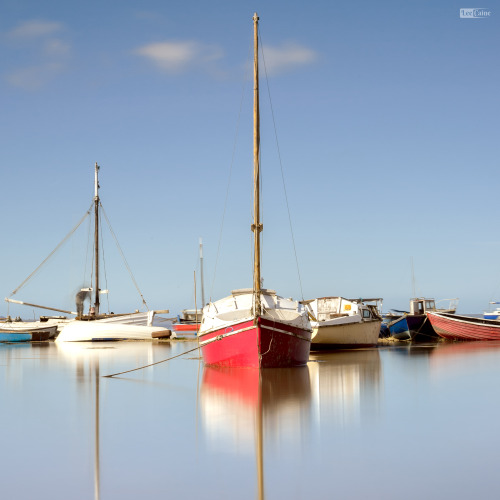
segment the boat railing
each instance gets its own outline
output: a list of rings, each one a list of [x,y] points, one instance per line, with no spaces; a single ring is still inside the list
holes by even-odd
[[[441,299],[435,303],[436,307],[436,311],[447,311],[451,310],[456,311],[458,304],[459,298],[454,298],[450,299]],[[442,303],[443,305],[439,307],[438,304],[439,304]]]

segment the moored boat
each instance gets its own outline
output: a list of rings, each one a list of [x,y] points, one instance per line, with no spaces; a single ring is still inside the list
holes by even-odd
[[[440,337],[451,340],[500,340],[500,322],[496,320],[487,319],[467,316],[463,316],[445,313],[428,313],[428,318],[434,330]]]
[[[311,349],[325,349],[339,347],[364,347],[376,345],[380,334],[382,320],[380,311],[377,305],[381,303],[383,299],[346,299],[342,297],[325,297],[303,302],[310,313],[312,330]],[[367,302],[374,302],[372,305]]]
[[[483,316],[484,319],[491,319],[496,320],[500,319],[500,307],[495,307],[497,308],[493,311],[484,311]],[[500,302],[490,302],[490,304],[496,305],[500,304]]]
[[[0,333],[6,333],[19,334],[21,339],[23,334],[31,337],[27,340],[40,341],[55,337],[57,331],[57,324],[41,324],[38,321],[32,322],[15,321],[11,322],[8,321],[0,324]]]
[[[94,173],[94,199],[91,207],[77,225],[54,250],[5,300],[9,303],[23,305],[77,316],[70,319],[64,316],[54,317],[41,316],[40,321],[30,322],[30,328],[45,329],[50,326],[52,337],[63,330],[67,325],[76,321],[83,323],[77,328],[80,333],[85,328],[89,328],[89,337],[94,335],[96,328],[89,327],[90,323],[98,322],[115,324],[119,325],[152,326],[156,314],[168,313],[168,310],[158,310],[136,311],[131,313],[117,314],[112,312],[102,313],[101,308],[101,296],[110,293],[107,289],[100,289],[100,261],[101,255],[99,242],[102,238],[101,232],[100,213],[102,209],[99,193],[99,166],[96,161]],[[91,286],[80,289],[76,295],[76,311],[72,311],[16,300],[12,298],[40,269],[54,253],[91,213],[93,209],[94,216],[93,255],[93,267],[90,279]],[[143,296],[139,289],[132,275],[130,275],[141,297],[143,305],[149,309]],[[84,305],[87,300],[89,301],[88,313],[84,313]],[[123,328],[122,334],[128,331],[133,332],[132,328]],[[71,330],[66,330],[65,339],[68,335]],[[116,241],[114,234],[110,226],[110,230]],[[20,328],[24,328],[24,324],[20,323]],[[131,339],[137,338],[133,333]],[[128,265],[125,260],[127,269]]]
[[[436,337],[436,333],[427,319],[428,312],[437,312],[441,313],[454,314],[456,310],[458,299],[443,299],[439,302],[448,301],[448,307],[442,308],[437,308],[435,299],[429,298],[412,298],[410,301],[410,311],[395,319],[388,323],[389,331],[392,337],[398,340],[413,340],[419,335],[423,337]]]
[[[260,218],[260,138],[258,51],[258,17],[255,13],[253,17],[254,29],[254,192],[253,223],[251,227],[254,237],[253,288],[234,291],[230,296],[215,302],[211,302],[204,307],[202,321],[199,332],[199,341],[204,361],[206,365],[240,367],[288,367],[304,365],[308,362],[311,340],[311,327],[305,307],[296,301],[279,297],[276,292],[261,288],[261,276],[260,257],[261,253],[260,236],[263,227]]]

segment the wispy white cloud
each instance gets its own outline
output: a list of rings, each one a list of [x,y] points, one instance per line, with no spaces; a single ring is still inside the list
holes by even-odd
[[[222,49],[214,45],[205,45],[195,41],[167,41],[161,42],[153,43],[139,47],[133,51],[134,54],[145,58],[156,66],[160,70],[170,73],[180,73],[196,67],[208,67],[216,61],[223,57],[223,53]]]
[[[296,68],[314,63],[318,58],[318,54],[313,50],[293,42],[287,42],[279,46],[268,46],[264,47],[264,54],[267,71],[271,74],[276,74],[295,69]]]
[[[69,55],[71,51],[71,45],[65,41],[61,39],[54,38],[45,41],[43,45],[43,51],[46,56],[54,58],[57,57],[65,57]]]
[[[4,78],[10,85],[26,90],[35,90],[47,84],[63,71],[71,53],[71,45],[64,37],[65,26],[58,22],[43,20],[28,20],[21,23],[6,33],[9,47],[16,52],[14,59],[16,65],[5,69]]]
[[[8,37],[20,39],[33,38],[46,37],[62,30],[63,28],[62,24],[56,22],[41,20],[29,20],[21,23],[10,31],[8,33]]]
[[[13,86],[26,90],[32,91],[38,89],[51,81],[55,76],[61,72],[63,68],[61,64],[57,63],[45,63],[45,64],[14,69],[5,75],[5,80]]]

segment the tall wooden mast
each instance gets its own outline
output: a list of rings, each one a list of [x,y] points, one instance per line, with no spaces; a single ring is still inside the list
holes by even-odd
[[[253,17],[254,27],[254,146],[253,150],[254,162],[254,216],[253,223],[251,227],[254,234],[254,255],[253,278],[253,289],[255,305],[255,314],[261,314],[261,283],[260,244],[260,233],[263,227],[260,221],[260,126],[259,103],[259,81],[258,58],[258,24],[259,18],[255,12]]]
[[[200,236],[199,243],[200,264],[200,270],[201,290],[201,294],[202,304],[201,308],[202,310],[205,305],[204,285],[203,264],[203,248],[202,239]]]
[[[99,201],[100,203],[99,194],[98,172],[99,167],[96,161],[95,166],[95,194],[94,201],[95,223],[94,238],[95,260],[95,290],[94,313],[97,316],[99,313],[100,298],[99,295]]]

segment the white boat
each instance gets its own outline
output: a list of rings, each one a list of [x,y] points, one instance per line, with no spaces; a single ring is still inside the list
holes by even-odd
[[[100,251],[99,246],[100,236],[100,212],[102,208],[99,195],[99,183],[98,174],[100,167],[95,162],[95,174],[94,178],[95,194],[93,201],[94,227],[93,246],[93,260],[94,264],[90,281],[91,286],[80,290],[75,297],[76,305],[76,311],[70,311],[17,300],[12,298],[38,271],[46,263],[49,258],[91,213],[92,209],[88,210],[85,216],[78,224],[63,240],[56,248],[11,294],[5,301],[11,303],[55,311],[76,316],[76,318],[55,317],[35,322],[40,326],[47,326],[46,322],[56,326],[58,332],[74,321],[83,321],[83,325],[87,327],[95,321],[121,325],[152,326],[155,315],[170,312],[166,310],[149,310],[142,312],[136,311],[132,313],[118,314],[101,312],[100,295],[108,293],[108,290],[102,290],[99,285],[100,273]],[[133,281],[141,297],[143,305],[147,308],[146,302],[132,276]],[[84,313],[84,303],[89,300],[89,308],[88,313]],[[122,331],[130,331],[133,339],[137,337],[130,328]],[[94,333],[90,331],[88,336],[91,337]]]
[[[56,342],[81,342],[104,341],[133,340],[151,340],[154,338],[169,338],[172,334],[169,329],[161,327],[147,326],[124,324],[108,323],[100,320],[98,321],[74,321],[65,326],[56,339]]]
[[[342,347],[361,347],[377,345],[382,319],[380,310],[382,299],[348,299],[337,296],[319,298],[303,302],[310,313],[312,330],[311,349]]]
[[[500,307],[495,307],[497,308],[493,311],[484,311],[483,316],[484,319],[492,319],[496,320],[500,319]],[[500,304],[500,302],[490,302],[490,304],[496,305]]]
[[[0,323],[0,331],[20,333],[29,333],[38,334],[34,336],[36,337],[39,335],[44,338],[52,338],[56,336],[57,332],[57,323],[53,322],[45,322],[35,321],[31,322],[19,321],[6,321]]]

